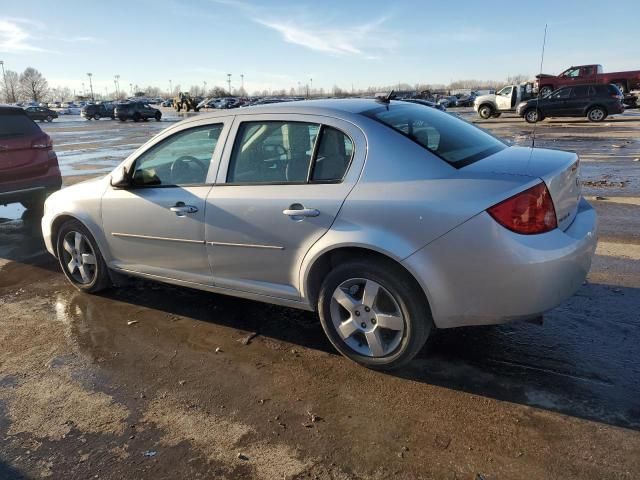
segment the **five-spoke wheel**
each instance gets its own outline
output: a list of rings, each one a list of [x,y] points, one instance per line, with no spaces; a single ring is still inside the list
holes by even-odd
[[[385,261],[352,260],[344,263],[330,271],[322,285],[318,301],[318,308],[323,329],[336,349],[349,358],[367,367],[387,370],[399,367],[411,360],[423,346],[432,328],[432,318],[424,293],[411,275],[398,265]]]

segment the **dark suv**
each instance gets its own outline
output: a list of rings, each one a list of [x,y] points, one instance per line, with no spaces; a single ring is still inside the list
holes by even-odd
[[[127,103],[122,103],[117,105],[115,109],[115,116],[121,121],[126,121],[127,119],[131,119],[136,122],[143,120],[145,121],[151,118],[155,118],[156,121],[160,121],[162,115],[161,111],[143,102],[129,102]]]
[[[529,123],[534,123],[542,120],[546,117],[586,117],[593,122],[601,122],[610,114],[624,113],[623,95],[615,85],[597,84],[585,84],[563,87],[542,98],[541,97],[522,102],[518,106],[515,112]]]
[[[60,189],[62,181],[56,154],[53,150],[51,138],[20,108],[0,106],[0,205],[20,202],[27,208],[41,208],[46,195],[51,192]]]
[[[58,118],[58,114],[57,112],[46,107],[35,106],[25,107],[25,111],[29,117],[33,120],[38,120],[42,122],[46,121],[51,122],[56,118]]]
[[[98,120],[101,118],[108,118],[115,119],[114,105],[110,103],[100,103],[98,104],[89,104],[82,108],[81,112],[81,116],[89,120],[93,119]]]

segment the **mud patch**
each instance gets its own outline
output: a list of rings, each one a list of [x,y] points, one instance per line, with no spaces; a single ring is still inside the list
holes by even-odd
[[[174,447],[186,440],[210,460],[221,461],[228,465],[237,466],[249,464],[254,471],[256,478],[267,480],[278,478],[288,479],[300,474],[311,465],[296,458],[295,451],[286,445],[266,442],[243,442],[254,430],[248,425],[210,414],[195,408],[191,408],[168,396],[161,396],[152,402],[143,420],[154,424],[165,432],[160,441],[162,445]]]

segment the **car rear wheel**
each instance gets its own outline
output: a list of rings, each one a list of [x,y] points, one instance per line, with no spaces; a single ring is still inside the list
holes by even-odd
[[[97,113],[94,115],[94,119],[96,120],[100,120],[101,117],[99,113]]]
[[[531,108],[524,113],[524,117],[527,123],[536,123],[542,120],[542,116],[541,111],[535,108]]]
[[[319,295],[318,308],[323,329],[331,342],[339,352],[356,362],[373,369],[388,370],[400,367],[410,361],[422,348],[434,326],[424,295],[413,279],[399,268],[391,268],[387,265],[361,261],[353,261],[342,264],[329,273],[324,281]]]
[[[160,112],[156,112],[155,116],[155,120],[159,122],[160,120],[161,122],[161,114]]]
[[[483,119],[488,119],[492,116],[494,112],[492,107],[490,105],[484,104],[486,105],[481,105],[478,110],[478,112],[479,116]]]
[[[587,114],[587,118],[592,122],[600,122],[607,118],[608,113],[607,112],[604,108],[599,106],[595,106],[590,109]]]
[[[103,290],[110,285],[110,279],[106,265],[95,240],[89,231],[79,221],[71,220],[64,223],[59,230],[57,236],[57,250],[59,262],[66,277],[75,287],[82,291],[93,293]]]
[[[53,121],[53,117],[50,115],[49,115],[46,117],[46,121],[50,123]]]
[[[126,121],[126,117],[122,116],[121,116],[117,118],[120,120],[118,121],[124,122]]]
[[[135,113],[133,116],[133,121],[135,122],[139,122],[141,118],[141,115],[139,113]]]

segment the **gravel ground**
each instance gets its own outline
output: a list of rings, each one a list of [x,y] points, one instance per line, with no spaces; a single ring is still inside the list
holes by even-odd
[[[600,242],[588,280],[575,296],[545,316],[543,326],[525,322],[436,332],[412,365],[392,375],[365,370],[336,354],[325,337],[314,314],[139,280],[97,296],[80,294],[66,283],[54,258],[44,252],[37,215],[16,206],[0,207],[0,479],[39,478],[246,479],[635,479],[640,478],[640,367],[637,360],[640,341],[640,161],[640,115],[630,112],[597,125],[580,120],[548,120],[536,127],[536,146],[575,150],[581,155],[584,190],[600,214]],[[84,121],[67,116],[42,127],[53,137],[67,185],[108,171],[150,137],[180,118],[166,109],[163,122]],[[466,108],[457,113],[513,143],[527,145],[531,140],[532,127],[512,115],[481,122]]]

